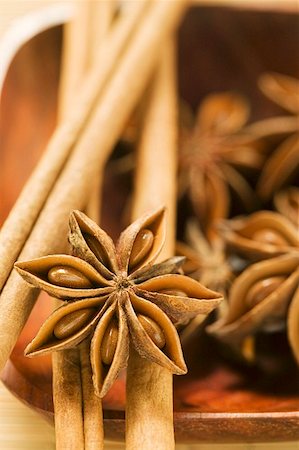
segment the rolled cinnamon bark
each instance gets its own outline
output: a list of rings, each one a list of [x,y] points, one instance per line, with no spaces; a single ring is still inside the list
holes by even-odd
[[[160,261],[174,255],[176,220],[176,168],[177,123],[176,70],[173,42],[169,42],[161,57],[152,87],[148,108],[146,112],[140,146],[138,150],[138,162],[136,168],[135,196],[133,202],[133,220],[147,210],[162,205],[166,205],[168,214],[167,221],[168,225],[166,239],[162,253],[159,257]],[[141,449],[146,450],[154,449],[169,450],[174,449],[172,374],[166,369],[143,358],[131,347],[127,375],[126,420],[126,444],[128,449],[133,450]]]
[[[107,39],[109,28],[111,29],[112,22],[116,6],[114,0],[108,1],[83,1],[78,4],[75,16],[71,22],[65,24],[63,37],[64,47],[68,50],[63,52],[62,59],[62,63],[63,69],[60,84],[60,91],[59,114],[60,118],[67,117],[67,112],[73,104],[73,99],[81,84],[84,83],[84,79],[89,71],[96,66],[104,51],[104,43]],[[87,204],[86,213],[90,218],[99,223],[100,217],[101,200],[100,195],[102,181],[100,172],[93,181],[93,192]]]
[[[53,379],[52,383],[54,414],[56,449],[61,450],[65,448],[84,448],[84,437],[82,403],[82,392],[80,358],[78,349],[72,349],[62,352],[57,352],[52,354],[52,367]],[[85,23],[82,19],[82,15],[85,20],[85,8],[80,8],[81,15],[64,25],[63,49],[59,93],[58,113],[60,122],[67,113],[70,108],[70,93],[74,92],[75,84],[82,78],[85,59],[83,45],[74,65],[74,56],[72,52],[73,39],[77,40],[77,33],[84,34]],[[60,307],[60,302],[54,298],[53,305],[54,309]],[[75,433],[72,429],[75,423]]]
[[[104,434],[103,429],[102,407],[101,400],[95,396],[89,358],[89,346],[87,341],[80,345],[80,349],[74,349],[53,353],[52,357],[53,367],[53,397],[55,420],[56,449],[76,448],[81,449],[103,449]],[[104,36],[107,32],[114,9],[114,2],[82,2],[78,7],[77,12],[73,20],[64,25],[64,31],[61,81],[59,96],[59,117],[61,121],[72,107],[72,100],[76,91],[84,80],[84,76],[91,68],[92,62],[96,64],[98,48],[104,41]],[[99,19],[97,30],[92,26],[95,18]],[[55,299],[55,308],[59,307],[61,303]],[[71,396],[69,386],[72,386]],[[76,357],[76,364],[72,361]]]
[[[85,450],[102,450],[104,447],[104,433],[103,426],[102,403],[101,399],[95,395],[93,382],[92,381],[92,372],[90,362],[90,343],[87,338],[80,346],[81,376],[83,408],[83,426],[84,432]]]
[[[1,228],[0,237],[0,292],[9,276],[14,264],[26,241],[54,185],[69,157],[74,145],[90,119],[90,115],[106,83],[111,76],[126,46],[132,37],[135,29],[146,9],[148,1],[136,2],[136,7],[122,19],[113,30],[106,46],[102,48],[98,63],[86,78],[73,102],[72,107],[62,124],[56,129],[40,161],[27,182],[9,215]]]
[[[77,349],[70,349],[63,352],[57,352],[53,361],[53,391],[63,393],[62,395],[54,395],[53,398],[55,414],[55,424],[56,448],[66,450],[82,450],[84,447],[84,432],[83,425],[82,402],[81,380],[80,361],[79,354]],[[81,389],[77,389],[78,385]],[[63,414],[59,413],[63,411]]]
[[[62,123],[62,118],[67,118],[70,113],[70,106],[73,107],[76,92],[81,89],[85,83],[85,79],[89,71],[98,66],[97,62],[102,60],[103,54],[108,51],[104,48],[110,26],[115,12],[115,4],[114,0],[108,1],[84,1],[76,3],[76,12],[72,20],[64,25],[63,34],[62,71],[60,78],[59,91],[59,118]]]
[[[139,24],[138,29],[127,50],[119,62],[118,67],[102,95],[100,103],[94,111],[82,135],[44,207],[20,256],[20,260],[24,260],[54,252],[60,249],[62,236],[66,236],[66,225],[70,210],[83,208],[90,188],[90,182],[98,168],[104,165],[126,122],[141,95],[154,68],[158,55],[158,51],[161,44],[173,31],[177,25],[185,9],[185,2],[178,0],[166,1],[158,0],[153,2],[147,14]],[[12,273],[1,295],[1,301],[0,330],[3,338],[0,359],[0,370],[8,358],[36,300],[37,290],[29,287],[16,273]],[[21,207],[26,221],[32,218],[30,211],[26,212],[26,206],[30,191],[23,198],[25,208],[21,201]],[[31,187],[33,191],[42,181],[39,177],[36,187],[36,180]],[[18,219],[20,211],[18,208]]]
[[[113,25],[113,20],[116,10],[116,2],[113,0],[108,1],[101,1],[91,2],[92,7],[89,8],[89,25],[90,29],[89,34],[91,37],[89,40],[89,48],[87,54],[88,55],[87,62],[87,68],[91,69],[94,66],[100,55],[102,46],[105,41],[105,34],[106,36]],[[98,174],[93,181],[93,191],[88,201],[86,212],[88,216],[97,223],[100,224],[101,197],[102,185],[103,179],[101,168]]]
[[[104,447],[104,431],[103,422],[102,401],[95,393],[92,378],[92,372],[90,358],[90,340],[86,339],[80,346],[81,377],[83,408],[83,418],[84,440],[85,450],[102,450]],[[89,20],[88,24],[90,29],[89,33],[90,37],[87,41],[89,45],[88,51],[87,70],[92,68],[96,63],[101,54],[101,48],[106,42],[106,38],[111,28],[116,6],[114,0],[107,2],[90,2],[89,13]],[[86,209],[87,215],[98,223],[100,223],[100,218],[102,175],[103,170],[101,167],[93,182],[93,192],[89,198]]]

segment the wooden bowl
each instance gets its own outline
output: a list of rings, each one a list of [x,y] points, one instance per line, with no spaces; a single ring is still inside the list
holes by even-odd
[[[174,388],[175,429],[177,442],[250,442],[299,440],[299,386],[298,373],[285,342],[285,336],[264,337],[266,351],[259,356],[266,362],[271,349],[279,354],[279,366],[274,356],[271,372],[243,365],[239,361],[228,358],[219,344],[200,330],[185,351],[189,372],[185,377],[175,377]],[[253,110],[253,120],[277,113],[279,109],[259,93],[256,84],[257,76],[265,70],[273,70],[298,77],[297,45],[299,38],[296,14],[231,10],[227,8],[194,8],[187,14],[179,34],[179,85],[181,96],[195,108],[202,97],[212,91],[238,90],[251,98]],[[61,27],[56,27],[40,34],[22,48],[12,63],[3,88],[0,128],[1,188],[0,223],[4,220],[51,134],[55,125],[61,42]],[[51,385],[51,361],[49,357],[26,359],[23,355],[23,350],[50,312],[51,306],[42,293],[2,375],[3,381],[12,392],[28,405],[52,420],[53,412]],[[125,380],[123,375],[116,383],[104,400],[105,433],[107,438],[121,440],[124,436]],[[118,230],[118,224],[113,215],[109,218],[105,212],[104,226],[113,230],[114,235]]]

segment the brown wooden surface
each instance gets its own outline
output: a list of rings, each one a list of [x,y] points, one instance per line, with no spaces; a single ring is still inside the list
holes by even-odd
[[[229,442],[299,440],[299,393],[298,372],[291,362],[291,357],[287,354],[278,372],[268,375],[259,370],[250,370],[232,362],[224,356],[215,342],[203,336],[198,336],[186,353],[188,357],[189,373],[186,377],[177,377],[175,384],[175,421],[177,440],[182,441]],[[298,36],[297,18],[292,15],[263,13],[204,8],[191,11],[180,33],[180,89],[184,98],[196,106],[202,97],[210,91],[235,88],[251,96],[255,107],[255,117],[262,117],[278,110],[258,93],[255,82],[257,75],[264,70],[276,70],[298,76]],[[16,57],[5,83],[1,107],[0,136],[1,147],[0,154],[0,223],[3,221],[44,146],[55,124],[56,95],[58,82],[61,29],[57,28],[44,33],[25,46]],[[23,349],[50,311],[51,306],[48,297],[41,296],[7,366],[2,377],[9,388],[34,408],[45,414],[52,411],[50,358],[27,359],[23,357]],[[124,429],[124,379],[119,379],[105,400],[105,416],[106,436],[114,439],[122,438]],[[114,233],[119,228],[114,222]]]

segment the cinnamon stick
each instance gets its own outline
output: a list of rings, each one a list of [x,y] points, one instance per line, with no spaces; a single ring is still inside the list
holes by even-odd
[[[108,1],[99,1],[91,2],[91,6],[89,9],[89,47],[87,52],[88,58],[88,66],[89,70],[96,62],[100,53],[101,47],[105,41],[105,36],[107,35],[112,23],[115,12],[116,5],[114,0]],[[93,181],[93,191],[88,202],[86,209],[87,216],[99,224],[100,222],[101,199],[102,177],[101,169],[100,171]]]
[[[41,159],[24,188],[5,222],[2,227],[0,235],[0,293],[28,236],[55,183],[68,159],[75,143],[78,139],[90,117],[92,110],[95,104],[126,46],[132,37],[135,29],[140,19],[145,12],[148,0],[139,2],[135,2],[135,7],[121,18],[108,37],[107,45],[101,48],[101,53],[99,57],[99,61],[91,72],[86,78],[73,102],[71,108],[62,124],[56,129]]]
[[[81,375],[79,354],[77,349],[70,349],[63,352],[56,352],[54,358],[52,358],[53,370],[53,391],[63,393],[63,395],[54,395],[53,397],[55,416],[55,424],[56,448],[66,450],[82,450],[84,442],[83,420],[82,407]]]
[[[83,408],[83,413],[84,423],[83,421],[84,434],[85,450],[102,450],[104,447],[104,434],[103,425],[102,402],[100,398],[95,395],[93,382],[92,381],[92,372],[90,362],[90,343],[88,339],[81,344],[80,349],[81,373]]]
[[[70,105],[73,105],[73,99],[76,93],[84,79],[89,66],[88,62],[88,51],[90,39],[89,32],[90,24],[89,9],[87,1],[77,3],[73,19],[63,25],[63,45],[61,67],[62,65],[59,87],[59,117],[60,123],[66,117],[70,110]]]
[[[139,24],[138,29],[127,50],[119,62],[118,67],[102,95],[100,104],[96,108],[70,158],[66,165],[34,227],[30,236],[20,256],[22,260],[38,256],[59,250],[62,236],[66,236],[67,220],[70,210],[83,208],[91,179],[98,168],[104,165],[111,150],[145,87],[156,62],[159,46],[175,29],[184,11],[185,2],[178,0],[169,1],[158,0],[151,4],[148,13]],[[0,361],[1,370],[10,353],[27,319],[36,300],[37,290],[29,287],[16,273],[12,273],[1,295],[1,304],[0,327],[3,339]],[[21,208],[27,220],[31,218],[30,210],[27,217],[22,203]],[[39,187],[34,182],[32,188]]]
[[[81,89],[88,71],[95,67],[105,51],[104,46],[115,10],[114,0],[106,1],[93,1],[85,0],[76,4],[76,11],[74,16],[71,21],[65,24],[63,30],[63,37],[62,70],[60,79],[59,92],[59,99],[60,121],[64,117],[68,116],[70,109],[70,104],[73,108],[74,99],[77,91]]]
[[[80,346],[80,350],[76,349],[53,353],[52,357],[53,381],[53,397],[55,420],[56,449],[74,448],[83,449],[103,449],[103,442],[104,438],[101,400],[96,397],[94,392],[90,367],[88,343],[84,342]],[[64,26],[64,33],[62,63],[61,80],[59,96],[59,114],[60,120],[67,115],[67,111],[71,109],[74,94],[82,82],[86,73],[90,67],[93,58],[96,62],[95,41],[98,49],[100,43],[98,37],[103,37],[108,28],[108,21],[113,11],[113,3],[107,2],[84,2],[79,4],[75,17]],[[99,25],[100,32],[92,27],[94,18],[100,18]],[[54,304],[56,308],[60,306],[60,302],[55,300]],[[68,386],[72,386],[71,394]],[[76,363],[72,362],[76,357]],[[94,31],[94,36],[90,31]]]
[[[80,346],[81,375],[83,408],[83,421],[85,450],[103,450],[104,446],[104,435],[103,420],[102,401],[95,393],[92,378],[92,372],[90,358],[90,340],[86,339]],[[111,0],[108,2],[91,2],[89,10],[89,36],[89,48],[87,52],[88,56],[88,67],[91,68],[96,62],[100,54],[100,50],[101,46],[105,45],[106,37],[111,26],[113,17],[115,10],[115,2]],[[100,218],[101,198],[100,193],[102,185],[102,169],[101,167],[93,182],[93,191],[88,201],[86,209],[87,215],[98,223],[100,223]]]
[[[74,447],[80,449],[84,448],[84,417],[82,407],[83,399],[81,373],[80,356],[78,349],[73,349],[60,352],[54,352],[52,355],[52,362],[53,384],[52,382],[54,411],[56,450]],[[73,97],[83,80],[87,69],[88,26],[89,10],[87,2],[81,2],[77,7],[76,12],[72,20],[64,24],[63,33],[63,41],[61,70],[59,90],[58,118],[60,123],[64,121],[63,120],[71,109]],[[60,306],[60,302],[54,298],[54,310]],[[71,398],[69,386],[71,386]]]
[[[68,107],[73,105],[73,99],[76,92],[84,80],[84,76],[95,66],[103,51],[103,43],[107,36],[115,11],[115,3],[113,0],[107,1],[90,1],[86,0],[78,4],[75,16],[71,22],[65,24],[63,40],[64,46],[67,50],[63,52],[62,59],[62,63],[63,69],[60,84],[60,118],[65,117]],[[89,217],[98,223],[100,218],[99,214],[101,206],[100,198],[101,182],[100,172],[93,182],[93,193],[90,198],[87,205],[86,212]]]
[[[148,209],[163,205],[167,206],[168,216],[168,223],[167,236],[163,252],[159,258],[162,260],[174,255],[175,235],[176,200],[176,122],[177,118],[176,87],[174,48],[173,43],[168,43],[162,56],[153,84],[140,145],[138,152],[138,160],[136,170],[135,194],[133,210],[133,220]],[[127,375],[126,420],[126,444],[128,449],[133,450],[142,448],[143,450],[156,449],[174,449],[172,374],[166,369],[143,358],[131,347]]]

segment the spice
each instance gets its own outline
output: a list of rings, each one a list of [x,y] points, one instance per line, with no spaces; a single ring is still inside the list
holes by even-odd
[[[293,186],[286,189],[277,193],[274,198],[274,204],[278,212],[288,218],[295,226],[299,227],[299,188]]]
[[[80,349],[69,349],[62,352],[54,352],[52,356],[53,380],[53,399],[55,423],[55,442],[57,450],[68,448],[103,449],[104,443],[103,420],[101,399],[95,396],[93,387],[89,357],[89,349],[86,350],[86,341],[80,345]],[[60,121],[68,120],[68,115],[74,106],[74,97],[87,76],[92,66],[96,66],[97,60],[95,53],[96,46],[99,58],[104,60],[105,48],[106,44],[114,53],[112,39],[104,41],[103,35],[107,33],[115,7],[114,2],[82,2],[77,8],[76,13],[71,21],[64,24],[63,35],[63,47],[59,91],[59,109],[58,113]],[[101,179],[100,174],[94,178],[97,183],[98,192],[88,201],[88,211],[92,218],[98,219],[100,209],[94,210],[98,206]],[[59,337],[63,331],[58,326],[54,333]],[[122,26],[122,17],[116,26],[117,32]],[[60,307],[59,301],[55,300],[54,308]],[[97,21],[98,29],[94,29],[94,21]],[[124,47],[126,39],[124,39],[122,44]],[[50,275],[55,278],[55,272]],[[111,62],[115,59],[110,57]],[[106,64],[110,62],[106,60]]]
[[[259,149],[260,145],[253,135],[243,133],[242,130],[249,116],[249,107],[247,101],[241,96],[231,93],[210,94],[204,99],[197,111],[193,129],[185,128],[182,133],[181,168],[183,180],[182,184],[188,188],[190,199],[204,231],[208,233],[209,238],[214,235],[213,226],[219,218],[227,218],[230,208],[230,197],[229,188],[233,189],[241,199],[245,206],[250,209],[254,203],[254,193],[243,175],[238,171],[238,167],[248,170],[259,169],[263,162],[263,156]]]
[[[229,292],[228,310],[224,317],[209,327],[209,332],[221,339],[230,343],[236,347],[236,343],[241,343],[244,339],[260,331],[272,333],[286,328],[290,336],[290,344],[297,356],[298,342],[296,336],[296,320],[291,312],[296,309],[297,298],[295,292],[299,282],[299,244],[297,228],[290,221],[280,214],[272,211],[260,211],[246,218],[228,221],[220,228],[229,247],[250,261],[264,260],[250,265],[235,279]],[[295,301],[295,306],[291,306]]]
[[[286,253],[295,252],[299,253],[299,245],[298,230],[289,220],[279,213],[271,211],[259,211],[247,217],[223,221],[219,225],[219,231],[229,247],[249,260],[253,261],[280,255]]]
[[[186,229],[186,239],[189,245],[182,242],[176,242],[176,253],[187,258],[182,266],[183,273],[202,283],[205,286],[222,294],[224,299],[216,310],[216,317],[219,319],[225,315],[228,307],[227,303],[228,291],[234,277],[231,265],[225,252],[224,243],[219,236],[211,242],[207,240],[199,227],[194,220],[188,222]],[[203,323],[207,315],[199,314],[180,330],[180,334],[181,342],[186,345],[186,342],[191,340],[194,334]]]
[[[187,258],[182,267],[184,273],[189,276],[197,280],[210,289],[218,291],[225,295],[230,284],[233,278],[232,268],[225,252],[224,243],[220,237],[216,240],[209,242],[204,235],[200,228],[195,221],[189,221],[186,228],[186,238],[188,245],[182,242],[177,242],[176,247],[176,253]]]
[[[287,329],[288,339],[295,358],[299,366],[299,323],[298,319],[299,313],[299,286],[297,289],[294,295],[288,311],[287,324]]]
[[[70,211],[76,208],[84,208],[90,191],[90,181],[99,168],[103,167],[127,120],[138,101],[154,68],[159,46],[176,27],[185,9],[185,3],[180,0],[169,2],[159,0],[149,5],[148,14],[138,23],[138,28],[125,53],[118,62],[118,70],[114,71],[91,117],[74,149],[73,154],[62,172],[37,219],[36,212],[41,199],[32,196],[40,186],[44,184],[44,173],[39,173],[38,183],[35,177],[31,184],[31,188],[19,199],[21,207],[15,210],[13,220],[3,235],[5,246],[5,259],[3,265],[6,273],[11,270],[6,258],[11,255],[6,243],[14,241],[17,229],[18,244],[25,244],[20,255],[20,259],[27,259],[54,251],[55,246],[59,248],[62,238],[65,234],[65,225]],[[4,366],[31,311],[37,296],[37,291],[25,284],[12,272],[1,294],[1,305],[0,326],[4,340],[0,361],[0,368]],[[26,240],[27,234],[23,232],[23,218],[31,236]],[[34,211],[34,220],[27,214]],[[46,167],[49,163],[49,158],[46,158]],[[73,175],[80,173],[80,178]],[[25,299],[20,304],[20,298]],[[156,32],[152,32],[154,25]],[[15,260],[16,254],[11,262]]]
[[[209,327],[209,331],[221,339],[230,342],[235,342],[240,341],[247,336],[255,333],[261,330],[271,332],[286,328],[287,324],[287,312],[293,300],[295,292],[299,282],[299,253],[290,253],[253,264],[246,269],[234,282],[229,293],[229,309],[226,317]]]
[[[97,395],[103,397],[110,388],[122,368],[127,365],[129,340],[139,354],[177,374],[184,374],[186,370],[178,335],[173,323],[190,318],[199,313],[209,314],[219,303],[223,297],[183,275],[168,273],[177,271],[182,261],[170,259],[156,265],[152,264],[161,250],[165,236],[165,210],[160,209],[136,221],[122,233],[115,248],[110,237],[99,227],[82,213],[76,211],[71,214],[69,240],[76,256],[60,255],[52,255],[21,263],[16,263],[15,267],[25,280],[53,296],[66,300],[67,303],[55,311],[47,320],[26,350],[27,355],[32,356],[55,350],[61,350],[76,346],[88,336],[92,336],[90,353],[94,384]]]
[[[250,126],[247,130],[260,138],[279,137],[278,145],[266,162],[262,170],[257,187],[257,190],[262,199],[269,200],[273,194],[279,190],[298,170],[299,162],[299,136],[298,131],[299,109],[299,80],[288,76],[276,73],[264,73],[259,80],[259,85],[264,94],[271,100],[289,112],[291,116],[280,116],[260,121]]]
[[[74,96],[71,109],[67,114],[64,121],[57,127],[47,146],[40,161],[24,187],[17,201],[1,229],[0,238],[0,257],[1,261],[0,274],[0,293],[11,272],[14,264],[27,240],[46,201],[50,197],[55,185],[61,177],[69,158],[78,146],[78,143],[88,127],[95,112],[93,108],[98,106],[98,101],[102,94],[104,87],[117,69],[123,53],[136,31],[137,26],[145,13],[147,0],[136,3],[136,8],[130,13],[121,18],[110,35],[97,64],[87,76],[79,91],[80,95]],[[97,138],[93,135],[86,144],[85,150],[81,150],[86,166],[91,156],[87,151],[98,154],[99,147],[93,145]],[[83,162],[79,173],[84,173]],[[78,170],[74,169],[71,176],[74,180],[73,174]],[[134,61],[133,71],[137,65]],[[5,363],[0,361],[0,367]],[[67,216],[72,208],[68,209]],[[84,189],[79,188],[85,194]],[[142,45],[146,44],[143,40]]]

